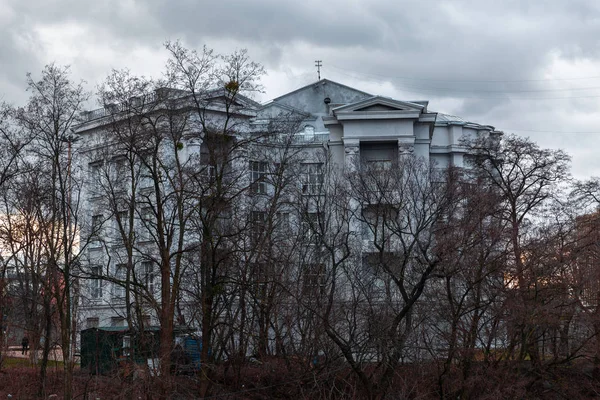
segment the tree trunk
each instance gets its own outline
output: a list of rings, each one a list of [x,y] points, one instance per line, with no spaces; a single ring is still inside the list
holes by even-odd
[[[171,355],[173,344],[173,316],[174,307],[172,306],[170,272],[170,265],[168,256],[163,258],[163,264],[161,270],[161,302],[160,325],[160,344],[159,348],[160,368],[160,372],[163,392],[166,396],[170,391],[170,377]]]
[[[201,341],[202,345],[201,356],[200,385],[200,393],[201,397],[205,397],[209,395],[210,385],[209,375],[210,369],[209,370],[210,356],[210,346],[212,331],[212,293],[205,293],[208,291],[205,289],[202,295],[202,337]]]
[[[42,359],[40,365],[40,377],[38,393],[39,397],[45,397],[45,388],[48,362],[50,350],[50,346],[52,330],[52,318],[51,307],[48,299],[45,299],[45,322],[44,337],[45,337],[42,355]]]

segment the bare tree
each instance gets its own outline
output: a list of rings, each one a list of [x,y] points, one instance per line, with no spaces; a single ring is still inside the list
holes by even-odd
[[[580,308],[589,319],[594,331],[596,345],[593,351],[594,362],[598,368],[600,364],[600,298],[598,294],[600,289],[600,277],[597,266],[600,258],[598,231],[598,208],[600,204],[600,178],[592,177],[587,180],[574,182],[571,198],[580,210],[575,222],[575,237],[578,243],[575,247],[577,256],[576,263],[575,284],[577,297],[580,304]]]
[[[231,250],[225,237],[213,234],[219,230],[224,214],[233,210],[230,205],[246,192],[249,186],[247,159],[244,153],[249,146],[264,136],[263,132],[254,132],[248,125],[249,118],[255,115],[254,109],[257,105],[246,96],[262,89],[257,80],[265,73],[261,65],[250,61],[245,50],[221,57],[205,47],[201,53],[184,48],[178,42],[165,44],[171,56],[167,64],[167,74],[173,86],[189,95],[191,103],[191,131],[202,144],[199,160],[200,167],[195,170],[196,186],[200,188],[195,205],[200,250],[199,257],[198,281],[201,297],[202,359],[203,363],[201,395],[208,393],[208,367],[214,358],[211,349],[219,307],[218,303],[227,273],[226,266]],[[208,174],[210,185],[207,192],[206,179]]]
[[[497,193],[492,188],[477,181],[470,181],[461,170],[452,168],[448,171],[449,189],[452,202],[439,226],[436,237],[436,251],[442,256],[435,283],[425,292],[432,311],[430,321],[426,326],[424,336],[428,337],[427,343],[431,346],[432,358],[441,360],[438,377],[439,389],[442,396],[449,395],[449,386],[465,394],[472,383],[471,372],[474,361],[483,355],[484,360],[488,361],[493,349],[503,346],[505,289],[503,272],[507,255],[505,248],[507,236],[504,222],[498,217],[500,204]],[[460,385],[454,378],[454,367],[460,365],[461,379]],[[444,358],[439,357],[439,349],[443,349]]]
[[[0,231],[0,241],[5,249],[12,249],[12,231],[8,217],[13,213],[10,203],[14,198],[14,192],[11,190],[17,177],[24,171],[23,165],[24,147],[31,141],[31,136],[18,127],[15,123],[14,118],[14,108],[7,104],[0,104],[0,198],[2,198],[2,207],[5,211],[7,218],[2,224]],[[0,284],[2,287],[2,293],[6,294],[10,278],[7,274],[9,265],[14,267],[15,253],[9,254],[0,254]],[[6,315],[8,310],[7,298],[4,294],[0,299],[0,316]],[[5,322],[0,330],[0,343],[5,343],[4,333],[6,329]],[[2,360],[2,350],[0,347],[0,367]]]
[[[423,316],[417,311],[417,304],[440,261],[439,256],[433,251],[437,224],[443,215],[448,203],[445,181],[439,172],[429,166],[425,161],[409,156],[401,156],[391,169],[384,165],[361,165],[325,190],[326,195],[310,207],[318,206],[319,201],[328,209],[319,212],[311,225],[318,234],[317,244],[326,255],[327,279],[323,306],[315,310],[323,321],[325,333],[351,367],[369,397],[384,395],[392,384],[397,368],[405,357],[418,357],[418,350],[412,344],[414,330]]]
[[[98,137],[83,124],[78,130],[84,137],[91,168],[97,164],[97,176],[91,178],[103,196],[89,204],[104,209],[101,220],[106,227],[115,227],[111,242],[120,243],[122,250],[115,252],[106,247],[109,258],[119,258],[118,263],[126,266],[124,275],[116,276],[105,257],[106,276],[97,277],[123,288],[124,313],[129,325],[143,324],[140,305],[144,302],[155,310],[161,327],[160,342],[161,374],[167,387],[174,324],[188,325],[199,315],[202,332],[202,364],[204,369],[213,361],[214,331],[220,323],[221,305],[232,300],[222,290],[231,277],[232,246],[249,225],[231,225],[230,232],[224,231],[224,221],[234,219],[247,211],[242,201],[250,185],[247,152],[251,144],[267,135],[266,130],[250,128],[249,121],[257,104],[243,95],[259,89],[257,81],[263,72],[262,67],[249,61],[245,51],[221,57],[206,48],[200,56],[176,43],[166,43],[170,54],[165,81],[155,81],[132,76],[126,71],[114,71],[99,90],[104,110],[95,123],[106,131]],[[147,278],[139,269],[139,263],[158,270],[157,293],[149,289]],[[91,221],[87,225],[89,235],[98,237],[98,226]],[[200,299],[200,313],[194,313],[190,306],[192,298]],[[189,286],[182,290],[182,279]],[[204,380],[209,370],[205,369],[202,374]]]
[[[480,137],[466,144],[474,155],[471,159],[474,173],[479,175],[485,184],[496,189],[501,197],[501,217],[508,225],[510,232],[510,248],[512,255],[512,267],[505,272],[514,277],[514,285],[523,309],[511,310],[520,346],[519,359],[524,360],[528,355],[533,362],[539,364],[540,360],[535,325],[531,322],[536,310],[535,298],[531,289],[535,282],[527,280],[528,256],[524,249],[523,242],[526,233],[525,229],[528,223],[552,196],[555,190],[568,179],[569,156],[561,150],[542,149],[536,144],[528,139],[511,135],[502,138],[496,137]]]
[[[157,98],[157,83],[149,79],[131,75],[129,71],[113,71],[99,88],[98,95],[103,113],[100,122],[104,133],[99,137],[87,131],[84,124],[79,129],[82,139],[82,158],[87,164],[88,174],[86,196],[88,214],[85,232],[90,239],[86,251],[87,266],[80,272],[91,282],[92,288],[87,293],[111,305],[113,314],[121,317],[127,324],[137,345],[129,350],[131,357],[145,356],[156,358],[147,331],[152,313],[158,317],[161,313],[161,301],[158,293],[159,283],[157,277],[160,265],[155,246],[156,226],[152,222],[155,209],[151,204],[156,204],[153,197],[154,177],[163,174],[160,170],[150,170],[147,165],[154,156],[159,159],[170,150],[161,148],[162,134],[168,135],[169,128],[155,128],[161,118],[169,119],[166,103]],[[100,290],[104,284],[110,286],[108,291]],[[159,154],[152,156],[158,147]],[[159,195],[169,196],[163,192]]]
[[[77,282],[72,279],[72,272],[78,261],[78,246],[77,221],[79,204],[77,195],[79,186],[72,170],[73,140],[72,130],[77,122],[79,115],[88,96],[81,84],[75,84],[69,79],[69,69],[52,64],[43,69],[40,81],[35,81],[30,74],[27,81],[31,96],[26,106],[13,111],[16,124],[33,138],[30,149],[30,157],[38,159],[36,167],[40,168],[39,173],[48,174],[48,200],[43,206],[47,211],[44,215],[47,219],[43,222],[47,227],[44,232],[48,254],[46,274],[51,277],[53,294],[59,316],[61,329],[61,345],[64,359],[65,385],[65,398],[70,399],[72,395],[72,383],[74,363],[74,351],[76,330]],[[43,365],[47,362],[50,343],[47,339],[45,343]]]

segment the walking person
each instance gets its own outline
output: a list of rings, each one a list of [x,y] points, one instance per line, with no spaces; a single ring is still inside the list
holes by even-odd
[[[24,355],[28,353],[29,345],[29,340],[27,336],[24,336],[21,343],[22,345],[22,354]]]

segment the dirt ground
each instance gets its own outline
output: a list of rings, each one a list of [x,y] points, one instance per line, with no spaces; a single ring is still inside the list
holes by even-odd
[[[571,400],[600,398],[600,374],[593,364],[581,362],[547,367],[541,370],[531,368],[529,364],[507,363],[494,367],[481,364],[474,366],[472,374],[465,380],[460,378],[460,369],[452,370],[446,378],[447,382],[445,393],[440,392],[438,371],[434,364],[404,365],[399,368],[394,379],[391,390],[385,398],[437,399],[441,398],[502,399],[567,399]],[[306,363],[299,362],[291,367],[277,358],[257,363],[248,363],[238,370],[234,366],[220,365],[213,370],[210,398],[236,400],[295,399],[364,399],[364,392],[346,365],[315,367],[307,368]],[[167,384],[158,377],[153,377],[135,368],[125,377],[123,369],[111,376],[98,376],[76,369],[74,376],[74,399],[85,400],[126,399],[155,400],[166,398],[180,400],[199,399],[200,383],[197,375],[171,377]],[[0,399],[62,399],[63,389],[62,362],[52,362],[48,369],[48,379],[42,395],[39,395],[39,370],[26,359],[6,357],[0,372]],[[161,392],[170,394],[160,397]]]
[[[90,375],[86,372],[76,369],[73,382],[74,390],[73,399],[95,400],[116,399],[142,399],[146,400],[162,398],[158,395],[160,388],[156,385],[160,382],[153,382],[143,379],[134,381],[118,376],[102,376]],[[63,376],[61,363],[48,367],[48,378],[43,394],[39,393],[39,370],[30,366],[13,365],[9,362],[0,372],[0,399],[46,399],[59,400],[63,399]],[[192,399],[196,398],[197,389],[193,382],[183,382],[177,376],[171,392],[178,399]]]

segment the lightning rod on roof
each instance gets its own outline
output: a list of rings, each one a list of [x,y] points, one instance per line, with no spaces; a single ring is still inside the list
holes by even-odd
[[[315,60],[315,65],[317,68],[318,78],[319,82],[321,78],[320,75],[320,69],[322,65],[322,60]]]

